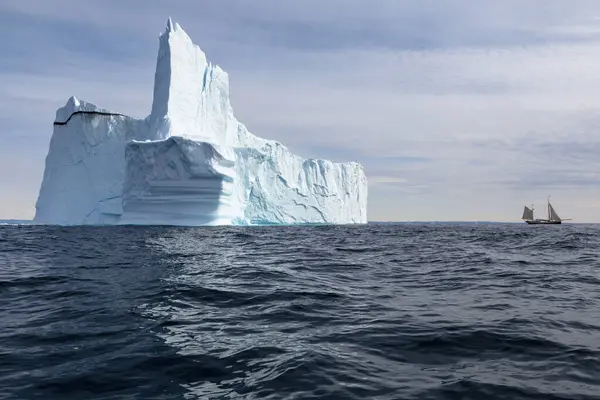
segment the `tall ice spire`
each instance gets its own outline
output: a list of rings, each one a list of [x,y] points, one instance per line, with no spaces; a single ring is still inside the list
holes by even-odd
[[[169,17],[165,32],[160,35],[154,86],[154,95],[150,120],[151,128],[156,134],[157,139],[163,139],[173,136],[180,136],[216,144],[225,142],[230,107],[229,98],[229,86],[227,74],[218,67],[208,62],[205,55],[199,47],[195,45],[183,29]]]

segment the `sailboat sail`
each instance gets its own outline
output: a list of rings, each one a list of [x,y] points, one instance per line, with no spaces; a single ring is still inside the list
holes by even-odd
[[[533,210],[525,206],[524,209],[522,219],[525,220],[533,220]]]
[[[553,208],[551,204],[548,204],[549,210],[549,219],[553,221],[561,221],[561,219]]]
[[[547,207],[548,214],[547,219],[534,219],[533,210],[533,206],[530,208],[525,205],[522,218],[527,224],[532,224],[536,225],[541,224],[562,224],[562,221],[567,221],[570,219],[563,219],[559,217],[559,216],[550,203],[550,198],[548,198],[548,202]]]

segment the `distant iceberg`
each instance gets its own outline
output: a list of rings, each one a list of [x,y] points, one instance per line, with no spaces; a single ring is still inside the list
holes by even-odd
[[[148,118],[138,120],[71,97],[65,106],[57,111],[42,183],[36,205],[35,223],[67,225],[101,224],[184,225],[192,226],[209,225],[293,224],[304,223],[351,224],[367,222],[367,180],[362,166],[356,162],[336,163],[327,160],[303,159],[293,154],[283,144],[254,136],[235,118],[230,104],[228,75],[219,67],[208,62],[204,53],[191,40],[181,27],[169,19],[165,33],[160,35],[152,109]]]

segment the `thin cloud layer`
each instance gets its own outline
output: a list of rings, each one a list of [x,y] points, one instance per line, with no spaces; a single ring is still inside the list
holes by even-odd
[[[178,21],[214,62],[230,73],[233,106],[237,116],[256,134],[281,141],[301,155],[363,162],[370,182],[369,215],[371,220],[518,220],[523,203],[542,202],[551,193],[560,212],[579,221],[600,221],[600,210],[594,201],[600,194],[600,163],[595,155],[600,147],[600,77],[596,67],[600,62],[600,4],[595,1],[510,0],[493,4],[463,0],[405,2],[344,0],[289,2],[216,1],[154,1],[151,8],[146,1],[107,1],[100,7],[70,0],[46,1],[5,0],[0,6],[0,34],[11,39],[0,44],[4,56],[0,61],[1,140],[0,153],[0,185],[8,195],[0,199],[1,218],[32,218],[55,111],[72,94],[107,108],[144,118],[150,110],[157,37],[169,15]]]

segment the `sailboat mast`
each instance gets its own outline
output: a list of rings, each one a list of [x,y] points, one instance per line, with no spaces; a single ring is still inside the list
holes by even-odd
[[[551,216],[551,209],[550,200],[550,196],[548,196],[548,203],[547,207],[548,211],[548,220],[550,221],[552,219]]]

